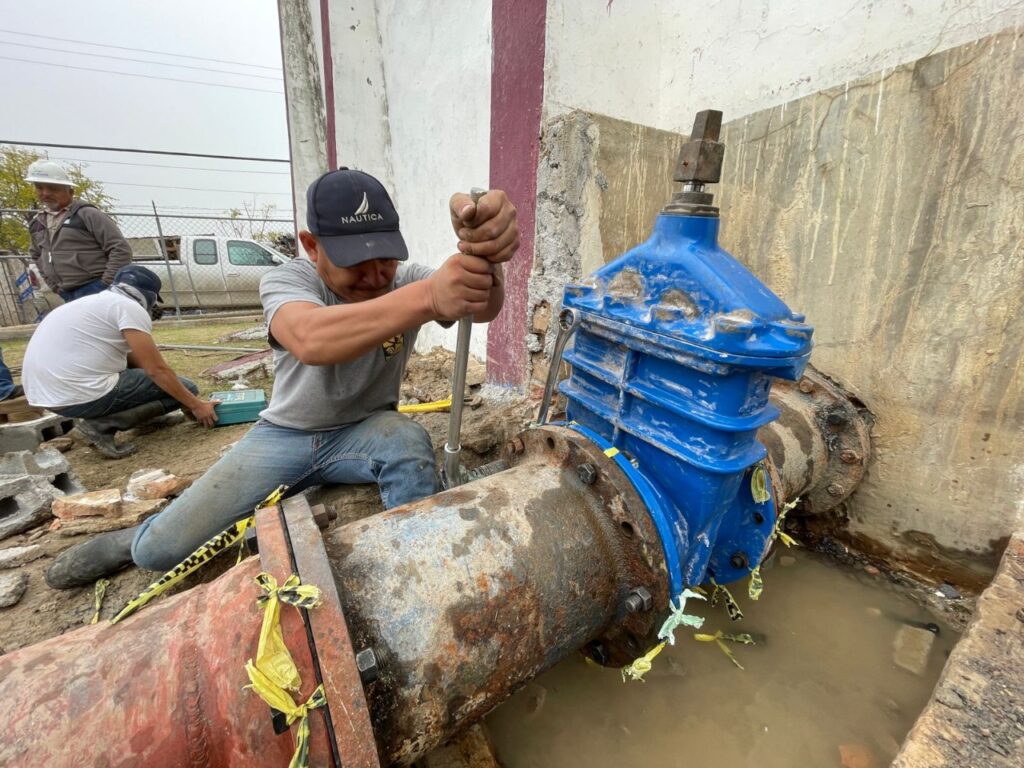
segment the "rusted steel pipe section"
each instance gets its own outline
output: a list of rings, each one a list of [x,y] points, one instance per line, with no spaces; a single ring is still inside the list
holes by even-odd
[[[530,679],[583,645],[605,663],[623,664],[640,654],[655,627],[655,607],[668,601],[664,562],[657,533],[625,475],[595,446],[569,429],[551,427],[532,430],[518,437],[506,457],[513,468],[434,497],[332,530],[324,538],[355,645],[373,647],[380,662],[379,679],[367,688],[367,698],[384,762],[407,764],[480,717]]]
[[[809,365],[798,382],[775,380],[769,400],[780,410],[780,418],[759,429],[758,438],[766,447],[775,470],[780,498],[788,502],[798,500],[797,511],[802,514],[821,514],[834,508],[852,494],[862,479],[870,456],[870,432],[874,419],[863,403],[825,375]]]

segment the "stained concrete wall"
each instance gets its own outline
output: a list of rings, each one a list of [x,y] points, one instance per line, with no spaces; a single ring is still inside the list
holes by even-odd
[[[722,196],[723,241],[791,305],[806,313],[816,326],[814,363],[860,394],[876,414],[875,459],[850,511],[849,530],[873,540],[895,543],[902,552],[954,566],[967,555],[995,561],[1007,536],[1024,522],[1024,450],[1019,439],[1024,422],[1024,366],[1020,355],[1024,329],[1024,134],[1020,130],[1020,85],[1024,67],[1024,48],[1018,28],[729,123],[723,137],[728,146]]]
[[[1021,341],[1024,336],[1024,133],[1020,132],[1018,88],[1024,68],[1024,48],[1015,29],[726,124],[726,163],[718,195],[723,217],[722,243],[816,326],[813,363],[856,392],[876,414],[875,456],[865,481],[846,511],[849,534],[861,544],[964,583],[988,577],[1007,536],[1024,523],[1024,452],[1018,439],[1024,423]],[[537,351],[555,335],[543,332],[564,280],[583,274],[646,238],[653,218],[671,192],[670,172],[681,142],[679,135],[578,111],[552,118],[545,126],[538,200],[538,264],[530,286],[535,310],[530,342]],[[535,379],[546,373],[542,353],[536,353]]]
[[[1024,2],[1017,0],[906,0],[882,3],[872,0],[723,0],[711,4],[673,0],[560,0],[548,3],[546,109],[550,118],[576,109],[676,132],[688,132],[694,111],[714,105],[732,119],[986,36],[1024,21]]]

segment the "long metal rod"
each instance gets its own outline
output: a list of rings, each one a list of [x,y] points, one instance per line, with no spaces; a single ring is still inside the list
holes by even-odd
[[[160,243],[161,252],[167,271],[175,307],[175,316],[180,319],[181,315],[180,303],[175,285],[173,272],[170,265],[166,243],[162,232],[162,228],[155,201],[151,201]]]
[[[459,319],[457,340],[452,380],[452,402],[449,421],[448,438],[444,448],[444,462],[442,472],[442,482],[445,488],[455,487],[462,484],[462,473],[460,464],[461,444],[461,430],[471,334],[473,320],[472,315]],[[470,195],[475,205],[487,191],[480,188],[472,188]]]

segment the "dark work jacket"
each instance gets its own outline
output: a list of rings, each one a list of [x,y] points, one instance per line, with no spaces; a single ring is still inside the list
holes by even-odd
[[[131,248],[114,221],[96,207],[76,199],[72,201],[61,224],[55,233],[52,242],[43,211],[36,215],[29,224],[31,241],[30,254],[48,286],[55,291],[69,291],[98,279],[110,285],[118,269],[130,263],[132,256]]]

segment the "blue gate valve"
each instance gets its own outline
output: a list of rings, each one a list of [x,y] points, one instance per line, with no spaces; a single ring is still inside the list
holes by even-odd
[[[757,430],[780,415],[768,399],[773,377],[799,379],[810,357],[812,328],[739,262],[718,245],[719,213],[704,185],[719,182],[725,145],[718,142],[722,112],[708,110],[698,113],[690,140],[682,148],[674,178],[684,185],[657,217],[649,239],[564,291],[563,310],[576,328],[571,347],[564,354],[572,373],[559,387],[567,399],[568,424],[597,443],[623,468],[644,500],[662,541],[672,596],[711,577],[723,584],[745,577],[766,556],[779,505],[765,469],[766,448],[756,439]]]

